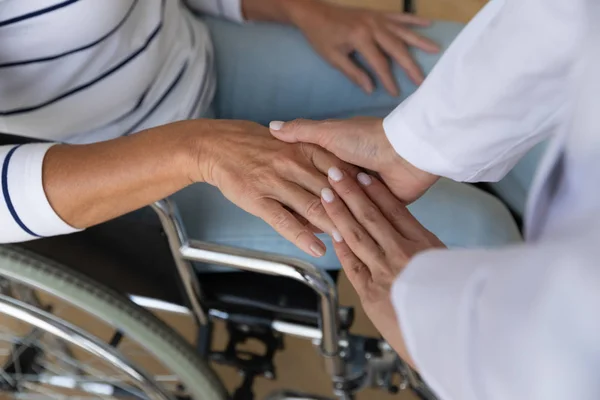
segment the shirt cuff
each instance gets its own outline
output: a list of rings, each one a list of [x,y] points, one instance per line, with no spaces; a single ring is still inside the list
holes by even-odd
[[[440,154],[434,146],[422,138],[408,125],[403,117],[404,110],[410,99],[401,104],[384,119],[383,125],[385,133],[389,141],[397,153],[408,162],[417,168],[430,173],[457,181],[466,181],[474,175],[451,162],[447,158]]]
[[[34,237],[44,237],[72,233],[78,231],[60,218],[53,209],[48,200],[44,190],[42,175],[43,161],[48,149],[55,144],[49,143],[22,145],[15,149],[11,157],[6,163],[6,186],[5,195],[9,196],[13,209],[12,217],[20,221],[19,226]]]
[[[434,250],[417,255],[396,280],[392,288],[392,299],[408,350],[423,378],[439,397],[448,400],[468,400],[480,398],[475,394],[471,381],[474,372],[469,367],[473,364],[468,362],[473,355],[468,353],[470,349],[469,310],[482,285],[484,269],[473,267],[473,263],[459,261],[462,253],[473,255],[474,251],[452,251],[452,264],[448,263],[449,252],[445,250]]]
[[[241,0],[217,0],[220,1],[222,6],[221,10],[223,17],[233,21],[240,22],[244,22],[244,19],[242,11]]]

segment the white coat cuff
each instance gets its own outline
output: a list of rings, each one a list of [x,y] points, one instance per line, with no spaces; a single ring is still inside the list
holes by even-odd
[[[419,254],[396,280],[392,289],[392,299],[408,350],[423,378],[438,396],[446,400],[476,399],[469,378],[473,371],[469,371],[469,348],[469,316],[465,312],[471,308],[464,305],[473,304],[473,297],[478,294],[477,285],[481,285],[484,270],[473,267],[473,263],[463,263],[453,258],[460,258],[460,255],[473,252],[438,250]]]
[[[221,1],[222,7],[223,17],[233,21],[240,22],[244,21],[242,10],[241,0],[218,0]]]
[[[473,176],[472,171],[467,171],[463,169],[451,162],[438,151],[434,145],[426,141],[417,133],[420,131],[409,126],[404,117],[406,101],[398,107],[384,119],[384,130],[389,141],[397,153],[408,162],[417,168],[430,173],[458,181],[466,181]]]

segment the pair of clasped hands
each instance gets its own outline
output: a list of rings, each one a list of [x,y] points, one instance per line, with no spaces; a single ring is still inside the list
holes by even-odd
[[[368,315],[384,336],[386,331],[399,329],[391,307],[390,290],[393,282],[414,255],[428,249],[445,247],[438,238],[422,226],[407,210],[406,205],[420,197],[438,178],[411,165],[397,154],[385,135],[382,118],[358,118],[347,120],[270,122],[270,135],[256,125],[256,134],[264,137],[263,145],[255,149],[263,153],[261,157],[248,157],[248,161],[230,157],[228,169],[226,160],[221,160],[218,176],[212,176],[207,179],[220,188],[225,195],[247,211],[262,218],[282,235],[310,255],[320,257],[326,252],[325,246],[315,234],[323,231],[332,237],[336,253],[351,283],[357,292]],[[231,181],[242,179],[234,172],[241,162],[245,166],[244,183]],[[238,188],[244,193],[229,193],[228,188]]]

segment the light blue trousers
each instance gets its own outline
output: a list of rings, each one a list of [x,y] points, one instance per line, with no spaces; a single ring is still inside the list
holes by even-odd
[[[399,67],[393,66],[402,93],[400,98],[391,97],[380,87],[371,95],[367,95],[318,56],[297,30],[274,24],[253,24],[239,25],[209,18],[207,22],[210,29],[215,47],[218,76],[217,94],[213,105],[216,118],[243,119],[265,124],[272,120],[340,118],[355,116],[385,116],[416,88]],[[434,233],[447,245],[453,247],[490,247],[503,245],[522,240],[517,227],[506,207],[496,198],[469,185],[442,179],[409,208],[422,224]],[[306,255],[279,235],[263,221],[241,210],[224,198],[217,189],[206,184],[195,184],[173,196],[179,206],[188,232],[191,238],[232,246],[288,255],[309,261],[322,268],[339,269],[339,264],[327,235],[321,236],[329,249],[324,257],[316,259]],[[421,32],[446,48],[458,33],[463,25],[440,22]],[[414,56],[427,74],[439,57],[414,50]]]

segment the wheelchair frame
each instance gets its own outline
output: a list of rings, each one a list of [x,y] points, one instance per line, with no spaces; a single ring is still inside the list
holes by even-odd
[[[310,340],[317,346],[325,362],[326,369],[331,378],[334,395],[341,400],[352,400],[356,392],[366,387],[377,387],[392,393],[409,388],[422,399],[435,400],[434,396],[415,372],[404,363],[384,340],[351,335],[343,329],[340,321],[341,315],[345,310],[339,307],[336,285],[327,273],[306,262],[288,257],[250,250],[240,249],[193,240],[188,237],[175,203],[167,198],[154,203],[152,207],[157,214],[167,238],[191,312],[199,326],[208,324],[211,319],[228,320],[229,314],[220,310],[208,309],[203,305],[201,289],[192,262],[200,262],[221,265],[245,271],[288,278],[301,282],[313,290],[319,297],[319,328],[276,320],[272,321],[270,328],[276,332]],[[311,399],[318,400],[323,398],[285,391],[272,394],[268,399]],[[393,381],[396,374],[400,375],[400,383],[396,386]]]

